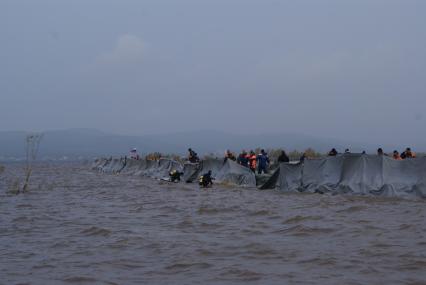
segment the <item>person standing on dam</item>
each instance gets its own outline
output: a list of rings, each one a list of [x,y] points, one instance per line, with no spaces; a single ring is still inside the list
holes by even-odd
[[[138,153],[136,148],[133,148],[130,152],[130,158],[133,159],[139,160],[140,158],[139,154]]]
[[[189,162],[194,163],[198,163],[200,161],[198,157],[197,153],[190,148],[188,150],[188,158]]]
[[[398,160],[402,160],[402,159],[398,151],[396,150],[394,150],[393,153],[393,159]]]
[[[289,162],[289,158],[284,150],[282,150],[280,156],[278,158],[278,163],[287,163]]]
[[[252,150],[251,149],[249,156],[248,154],[249,163],[249,167],[253,172],[254,173],[255,173],[257,164],[257,158],[255,152]]]
[[[269,171],[267,170],[269,163],[270,163],[269,158],[267,154],[264,149],[262,149],[260,154],[257,156],[258,168],[258,174],[262,174],[262,172],[266,174]]]
[[[302,155],[299,159],[299,163],[304,163],[304,162],[307,157],[307,155],[306,150],[305,153],[304,151]]]
[[[237,159],[237,163],[245,167],[249,167],[249,156],[245,150],[242,150],[242,151],[239,155]]]
[[[234,154],[229,150],[228,150],[225,152],[224,163],[229,159],[233,161],[236,161],[236,158]]]

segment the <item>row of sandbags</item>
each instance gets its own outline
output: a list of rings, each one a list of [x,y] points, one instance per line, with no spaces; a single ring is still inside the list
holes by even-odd
[[[218,183],[227,183],[236,185],[251,186],[256,186],[256,179],[254,174],[251,170],[236,163],[230,160],[224,161],[221,159],[208,159],[204,160],[199,163],[187,163],[183,164],[177,161],[169,159],[161,159],[157,161],[153,160],[138,160],[126,158],[101,158],[94,161],[92,165],[92,169],[102,172],[109,173],[122,173],[132,175],[146,176],[158,179],[167,179],[171,171],[175,170],[183,172],[182,180],[188,183],[196,181],[199,176],[209,171],[212,171],[212,176]]]
[[[372,195],[398,197],[426,197],[426,157],[412,159],[396,160],[390,157],[384,156],[360,154],[346,154],[338,156],[315,159],[308,159],[303,163],[296,164],[282,163],[279,168],[260,189],[270,189],[277,188],[284,192],[351,193],[361,195]]]

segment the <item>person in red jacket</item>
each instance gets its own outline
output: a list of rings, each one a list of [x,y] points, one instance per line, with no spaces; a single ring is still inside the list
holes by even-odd
[[[254,151],[252,150],[251,149],[249,156],[249,168],[254,172],[256,171],[257,163],[257,157]]]

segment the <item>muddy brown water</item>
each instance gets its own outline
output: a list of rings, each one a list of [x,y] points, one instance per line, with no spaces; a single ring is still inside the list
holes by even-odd
[[[210,190],[200,190],[196,185],[167,183],[145,178],[120,175],[100,174],[90,170],[88,165],[64,164],[43,164],[35,167],[29,193],[17,195],[8,193],[13,176],[22,177],[22,165],[7,165],[4,173],[0,175],[0,284],[314,284],[426,284],[426,202],[422,200],[406,200],[394,198],[360,197],[342,195],[292,194],[216,185]]]

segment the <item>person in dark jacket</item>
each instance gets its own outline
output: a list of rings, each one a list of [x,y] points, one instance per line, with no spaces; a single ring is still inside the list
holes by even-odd
[[[176,170],[172,170],[169,174],[170,180],[171,182],[175,182],[176,183],[181,181],[180,177],[185,173],[181,172],[180,172]]]
[[[386,155],[383,150],[382,148],[378,148],[377,151],[377,155],[380,156],[385,156]]]
[[[197,153],[190,148],[188,150],[188,158],[189,162],[194,163],[198,163],[199,161],[199,159]]]
[[[213,184],[213,178],[210,176],[212,175],[212,171],[210,169],[209,171],[201,176],[200,175],[199,181],[199,185],[203,187],[204,188],[211,187]]]
[[[337,156],[338,153],[336,149],[334,148],[333,147],[331,151],[330,149],[330,153],[329,151],[328,156]]]
[[[278,163],[282,163],[289,162],[289,158],[284,150],[283,149],[279,157],[278,158]]]
[[[269,158],[266,152],[262,149],[260,154],[257,156],[258,168],[258,174],[262,174],[262,172],[264,173],[268,173],[268,170],[267,170],[269,163],[270,163]]]
[[[307,157],[306,152],[304,152],[300,158],[299,161],[300,163],[304,163],[304,162]]]

